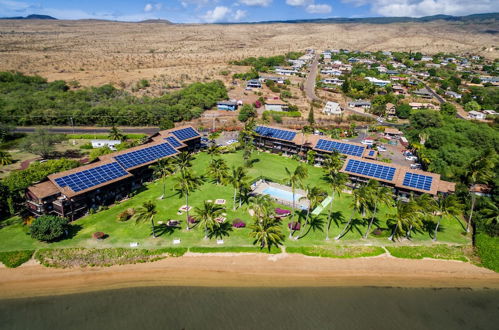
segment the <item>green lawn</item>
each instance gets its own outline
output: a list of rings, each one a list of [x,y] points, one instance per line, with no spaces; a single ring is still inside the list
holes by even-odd
[[[130,242],[138,242],[141,248],[173,247],[173,239],[181,239],[180,247],[217,247],[216,239],[206,240],[200,227],[189,231],[185,230],[185,215],[177,215],[178,208],[185,204],[185,200],[172,191],[173,177],[166,179],[167,187],[166,199],[156,200],[162,193],[162,182],[153,182],[147,185],[145,190],[129,200],[111,207],[107,210],[81,218],[73,223],[76,232],[72,238],[52,243],[41,243],[30,237],[25,226],[15,225],[0,229],[0,251],[29,250],[44,248],[83,247],[92,248],[129,247]],[[371,236],[365,240],[359,239],[366,229],[366,225],[359,220],[359,225],[339,241],[325,241],[325,233],[321,231],[311,232],[300,240],[291,240],[286,238],[285,247],[302,247],[319,246],[328,247],[351,245],[398,245],[387,240],[389,233],[385,232],[379,237]],[[158,214],[154,221],[166,221],[170,219],[182,220],[182,229],[175,230],[173,233],[165,232],[155,239],[150,236],[150,223],[120,222],[116,220],[117,214],[129,208],[139,207],[145,200],[153,200],[157,202]],[[232,202],[233,190],[231,186],[221,186],[208,182],[190,196],[190,205],[199,207],[204,200],[227,199],[227,217],[230,222],[235,218],[242,218],[248,226],[252,221],[245,207],[232,212]],[[284,168],[294,169],[298,163],[291,159],[266,153],[254,152],[253,157],[259,159],[248,171],[250,178],[266,177],[278,182],[283,181],[286,176]],[[470,239],[462,234],[463,229],[456,219],[443,219],[438,243],[469,244]],[[252,240],[249,236],[250,229],[233,229],[229,237],[224,238],[224,247],[239,247],[252,246]],[[351,213],[349,206],[351,198],[347,193],[334,201],[334,211],[339,211],[347,221]],[[305,183],[312,185],[320,185],[327,188],[321,179],[322,169],[307,165],[309,170],[309,177]],[[196,155],[193,168],[196,173],[204,174],[210,158],[205,152]],[[433,245],[428,233],[414,233],[412,245]],[[230,165],[242,166],[242,154],[239,152],[221,155]],[[380,227],[386,227],[385,223],[387,215],[390,211],[383,207],[378,214]],[[91,237],[96,230],[110,235],[105,240],[97,241]],[[330,231],[331,238],[337,235],[344,226],[332,224]],[[287,226],[288,219],[282,225],[287,238]],[[325,211],[321,219],[326,219]]]

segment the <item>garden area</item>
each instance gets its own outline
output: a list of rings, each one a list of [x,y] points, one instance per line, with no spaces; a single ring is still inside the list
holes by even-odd
[[[29,227],[19,221],[15,224],[0,229],[1,251],[30,250],[53,248],[130,248],[131,244],[139,248],[152,249],[172,247],[195,249],[219,251],[256,251],[251,226],[258,222],[250,213],[255,214],[259,206],[243,201],[239,207],[239,193],[236,200],[236,210],[233,209],[234,187],[228,183],[217,183],[206,173],[213,158],[223,160],[229,168],[244,166],[243,151],[212,156],[205,152],[196,154],[189,172],[206,176],[198,187],[192,190],[189,195],[190,216],[196,218],[205,207],[205,201],[226,200],[219,210],[225,219],[223,228],[208,235],[204,226],[191,222],[192,229],[187,230],[187,214],[178,210],[186,204],[185,196],[181,196],[174,188],[180,174],[176,173],[147,184],[144,189],[131,198],[74,221],[69,227],[66,238],[48,243],[31,238]],[[432,230],[424,227],[412,229],[409,240],[402,236],[392,242],[388,238],[393,233],[395,206],[380,205],[373,218],[370,212],[352,212],[353,195],[345,192],[335,196],[332,206],[332,214],[329,232],[327,228],[329,207],[325,208],[318,216],[307,217],[306,211],[296,212],[293,223],[300,222],[301,228],[289,225],[292,215],[287,216],[278,222],[281,232],[283,245],[292,252],[314,247],[315,252],[306,253],[313,255],[330,255],[328,249],[334,249],[340,246],[387,246],[430,246],[444,243],[448,245],[467,245],[471,243],[469,236],[465,235],[465,223],[460,217],[448,216],[442,218],[438,231],[438,242],[432,241]],[[252,151],[252,166],[244,168],[249,184],[261,178],[286,185],[290,179],[286,169],[292,172],[301,164],[308,173],[301,186],[309,190],[316,188],[331,192],[324,178],[324,170],[289,158],[262,152]],[[133,217],[122,216],[129,210],[140,210],[146,202],[154,202],[156,213],[153,218],[156,238],[152,237],[150,220],[138,221]],[[360,253],[340,251],[342,257],[379,254],[377,249],[368,248]],[[282,205],[272,204],[272,213],[275,208],[292,209]],[[94,233],[105,233],[104,237],[95,238]],[[367,227],[372,218],[373,223],[369,232]],[[290,238],[290,227],[296,229]],[[175,220],[176,226],[166,225]],[[362,238],[368,232],[367,239]],[[164,198],[160,199],[165,189]],[[326,240],[327,233],[331,239]]]

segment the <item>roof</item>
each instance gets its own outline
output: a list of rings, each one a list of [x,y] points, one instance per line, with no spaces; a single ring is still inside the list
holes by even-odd
[[[395,128],[386,127],[384,131],[385,134],[392,134],[399,135],[404,134],[401,131]]]
[[[271,100],[267,100],[266,99],[265,104],[272,105],[287,105],[287,103],[279,99],[278,100],[270,99]]]
[[[39,183],[29,187],[28,190],[35,196],[40,199],[42,199],[59,193],[59,190],[56,185],[55,185],[50,181],[44,181],[46,182]]]

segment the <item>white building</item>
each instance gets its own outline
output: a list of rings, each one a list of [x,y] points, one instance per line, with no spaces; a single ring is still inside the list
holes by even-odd
[[[298,72],[297,70],[293,69],[288,69],[277,67],[275,69],[275,73],[278,74],[287,76],[291,76],[297,74]]]
[[[121,144],[121,141],[117,140],[110,140],[101,139],[97,140],[91,140],[92,147],[95,148],[107,147],[115,152],[116,148],[115,146]]]
[[[468,118],[471,119],[479,120],[483,120],[487,117],[486,116],[484,113],[476,111],[469,111],[468,114]]]
[[[323,69],[322,71],[321,69],[321,74],[328,75],[333,75],[338,76],[342,75],[342,71],[334,69]]]
[[[327,115],[340,115],[342,114],[342,110],[339,103],[328,101],[330,102],[327,102],[322,112]]]
[[[345,81],[340,79],[334,78],[326,78],[322,80],[322,83],[327,84],[341,86],[344,82]]]
[[[372,83],[377,86],[383,87],[391,83],[390,82],[390,81],[381,80],[373,77],[368,77],[364,78],[366,79]]]
[[[289,105],[281,100],[266,100],[265,103],[265,110],[268,111],[288,111],[289,109]]]

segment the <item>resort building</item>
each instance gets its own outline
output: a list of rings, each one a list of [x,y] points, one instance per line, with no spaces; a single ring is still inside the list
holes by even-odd
[[[26,190],[26,207],[35,216],[46,214],[53,214],[73,220],[85,214],[91,209],[96,209],[100,206],[108,205],[128,197],[130,193],[140,188],[143,183],[152,179],[152,170],[148,167],[162,159],[174,156],[183,151],[194,151],[199,149],[201,136],[192,126],[185,126],[159,132],[149,138],[149,142],[139,146],[108,154],[99,157],[98,161],[73,169],[49,175],[46,181],[33,185]]]
[[[315,152],[315,161],[317,165],[321,165],[327,155],[336,151],[347,158],[341,171],[349,175],[354,186],[372,179],[376,180],[393,188],[395,194],[404,196],[410,192],[419,193],[427,193],[433,195],[440,193],[449,193],[455,191],[455,184],[441,180],[440,175],[410,168],[376,161],[377,152],[362,144],[333,139],[320,135],[307,134],[294,130],[260,125],[255,128],[256,137],[253,142],[257,147],[275,153],[290,156],[295,155],[305,160],[309,151]]]

